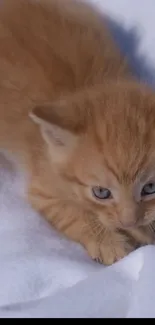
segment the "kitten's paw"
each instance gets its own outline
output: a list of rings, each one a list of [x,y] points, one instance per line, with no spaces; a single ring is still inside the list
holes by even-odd
[[[105,265],[111,265],[126,256],[131,252],[133,251],[135,247],[128,242],[121,236],[114,236],[114,237],[118,237],[114,239],[111,235],[108,239],[109,240],[104,240],[100,243],[94,240],[89,242],[86,247],[89,255],[90,255],[92,259],[96,261]],[[118,238],[119,237],[120,241]]]

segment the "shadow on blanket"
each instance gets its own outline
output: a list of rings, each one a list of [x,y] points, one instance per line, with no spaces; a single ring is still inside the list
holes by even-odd
[[[152,67],[147,60],[144,55],[140,54],[139,52],[140,36],[137,29],[133,26],[132,28],[128,29],[127,29],[123,26],[114,20],[107,16],[103,18],[106,19],[106,21],[114,39],[118,45],[123,55],[126,56],[130,66],[134,74],[138,79],[147,83],[154,88],[155,84],[155,67]]]

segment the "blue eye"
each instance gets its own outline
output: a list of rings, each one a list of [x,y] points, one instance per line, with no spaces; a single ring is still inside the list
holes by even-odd
[[[155,194],[155,183],[149,183],[145,185],[142,190],[141,194],[142,196],[146,196],[150,195]]]
[[[97,186],[92,188],[92,192],[95,198],[102,200],[104,200],[112,198],[112,196],[111,191],[105,188],[99,187],[101,186]]]

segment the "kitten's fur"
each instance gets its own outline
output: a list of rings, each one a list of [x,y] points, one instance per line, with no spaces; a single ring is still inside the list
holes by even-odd
[[[150,222],[154,219],[155,200],[140,202],[138,198],[140,183],[148,180],[150,176],[155,178],[155,96],[144,86],[138,84],[131,78],[126,61],[121,57],[100,17],[90,8],[85,5],[78,4],[71,0],[4,0],[0,7],[0,145],[8,149],[19,158],[22,167],[28,172],[28,194],[31,204],[51,222],[54,227],[70,238],[82,244],[88,251],[91,257],[102,261],[107,265],[122,257],[134,248],[137,243],[142,244],[152,243],[154,239],[149,227],[133,228],[127,232],[135,239],[131,243],[129,239],[119,228],[123,229],[130,224],[138,221],[141,226]],[[112,189],[115,199],[99,201],[94,198],[90,188],[97,185]]]

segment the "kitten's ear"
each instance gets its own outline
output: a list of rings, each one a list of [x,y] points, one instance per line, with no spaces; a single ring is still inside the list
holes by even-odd
[[[74,124],[71,117],[64,116],[63,111],[64,111],[62,105],[58,104],[52,105],[48,105],[37,107],[30,113],[30,116],[33,121],[40,126],[41,133],[44,139],[49,146],[54,150],[54,154],[56,159],[63,159],[66,155],[68,156],[75,147],[77,143],[79,135],[76,131],[73,126]]]

